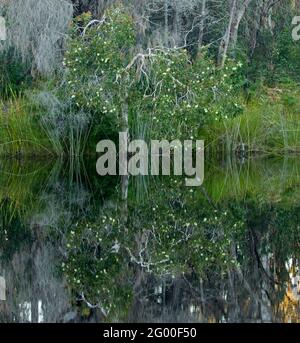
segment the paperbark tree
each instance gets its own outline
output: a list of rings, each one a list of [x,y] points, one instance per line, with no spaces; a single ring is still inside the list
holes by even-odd
[[[230,10],[229,18],[225,33],[221,40],[220,47],[219,45],[218,63],[222,68],[224,65],[229,51],[233,51],[236,47],[237,40],[238,36],[238,32],[241,21],[243,18],[248,7],[252,0],[231,0],[229,8]]]
[[[201,47],[203,43],[204,31],[205,27],[206,13],[207,9],[206,8],[206,0],[202,0],[201,13],[201,20],[200,24],[199,33],[198,43],[199,47]]]

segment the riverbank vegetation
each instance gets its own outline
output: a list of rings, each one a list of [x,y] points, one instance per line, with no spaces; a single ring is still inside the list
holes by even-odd
[[[0,15],[6,18],[7,39],[0,42],[0,273],[5,277],[7,287],[5,307],[0,308],[0,322],[134,322],[138,321],[151,322],[290,322],[299,321],[299,290],[294,280],[299,279],[300,237],[299,225],[300,165],[297,154],[300,150],[300,77],[300,43],[292,39],[292,19],[300,10],[299,1],[286,0],[0,0]],[[204,139],[206,146],[205,180],[201,187],[186,187],[185,178],[180,176],[140,176],[121,179],[117,176],[99,177],[96,171],[96,143],[102,139],[117,139],[119,130],[127,131],[130,139]]]
[[[292,19],[299,9],[298,2],[263,0],[193,1],[114,1],[104,2],[99,0],[81,1],[53,0],[45,2],[38,0],[32,10],[32,0],[0,1],[1,14],[6,18],[7,40],[0,43],[1,76],[0,129],[0,154],[13,156],[36,155],[80,156],[94,153],[97,142],[103,138],[116,138],[119,130],[128,131],[130,137],[150,139],[204,139],[208,150],[214,154],[225,153],[245,155],[249,153],[278,155],[300,152],[299,119],[299,100],[300,44],[292,39]]]

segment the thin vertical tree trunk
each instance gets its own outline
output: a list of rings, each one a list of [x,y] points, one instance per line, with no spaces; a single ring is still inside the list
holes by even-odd
[[[238,36],[238,32],[241,21],[245,14],[247,8],[252,0],[243,0],[241,6],[238,6],[238,0],[232,0],[231,4],[229,22],[225,34],[222,39],[220,45],[219,49],[218,64],[222,67],[224,66],[229,50],[235,50]]]
[[[250,42],[250,58],[252,59],[256,48],[257,42],[258,33],[261,20],[260,7],[259,1],[257,0],[254,14],[254,26],[251,33]]]
[[[180,44],[181,22],[180,13],[179,11],[178,4],[176,1],[174,4],[174,12],[175,10],[174,19],[174,26],[173,24],[174,30],[174,38],[176,46]]]
[[[121,127],[122,133],[125,133],[125,136],[121,143],[126,147],[126,152],[122,157],[119,150],[119,159],[122,159],[125,164],[122,168],[121,179],[121,199],[120,216],[120,220],[126,233],[128,232],[128,225],[127,227],[128,219],[128,195],[129,181],[128,164],[128,160],[127,151],[129,140],[129,135],[128,112],[128,94],[129,93],[125,92],[124,99],[122,106],[122,125]]]
[[[203,43],[204,31],[205,26],[206,8],[206,0],[202,0],[201,16],[201,20],[200,24],[199,33],[198,44],[199,48],[201,48]]]
[[[164,40],[165,38],[165,44],[168,44],[168,40],[169,32],[168,27],[169,23],[168,20],[169,0],[165,0],[164,7],[164,24],[165,28],[164,26],[165,31],[164,36],[165,34]]]
[[[231,36],[230,49],[235,50],[237,42],[239,26],[240,26],[240,23],[245,14],[246,10],[248,7],[251,1],[252,0],[245,0],[242,5],[237,11],[236,17],[233,24]]]
[[[225,33],[221,40],[220,46],[219,47],[218,62],[219,66],[224,67],[228,51],[230,41],[232,26],[233,23],[236,10],[236,4],[237,0],[232,0],[231,2],[230,11],[230,15],[228,25]]]
[[[126,133],[126,142],[123,143],[126,144],[128,147],[129,136],[128,117],[128,102],[127,95],[122,106],[122,132]],[[122,196],[122,200],[127,201],[128,195],[128,189],[129,177],[127,172],[127,175],[123,175],[122,177],[121,192]],[[127,159],[127,155],[125,158]]]

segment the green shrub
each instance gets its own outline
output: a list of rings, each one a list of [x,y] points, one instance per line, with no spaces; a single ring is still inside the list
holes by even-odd
[[[8,49],[0,53],[0,97],[5,98],[17,95],[19,93],[28,85],[31,79],[30,74],[26,65],[22,64],[21,60],[16,55],[13,49]]]
[[[145,51],[136,51],[137,36],[132,16],[122,7],[118,6],[107,11],[102,22],[96,25],[89,25],[91,18],[89,14],[85,14],[75,20],[64,61],[63,91],[59,95],[66,99],[71,99],[71,107],[76,113],[79,109],[92,114],[92,130],[91,137],[96,140],[93,144],[103,136],[112,136],[124,128],[124,112],[128,119],[129,127],[131,131],[141,123],[146,125],[147,133],[152,138],[167,139],[182,138],[186,139],[199,136],[199,130],[204,123],[234,116],[242,111],[242,107],[236,93],[236,80],[234,76],[241,65],[230,61],[224,69],[218,69],[206,53],[200,54],[192,63],[187,51],[183,49],[150,48]]]

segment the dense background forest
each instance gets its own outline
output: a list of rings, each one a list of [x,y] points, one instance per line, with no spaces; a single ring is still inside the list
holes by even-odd
[[[299,225],[300,169],[298,154],[300,150],[300,41],[295,40],[300,32],[294,18],[300,14],[300,0],[277,0],[0,0],[0,16],[5,17],[7,37],[0,44],[0,322],[125,322],[146,321],[169,322],[300,322],[300,229]],[[128,132],[129,138],[158,139],[205,139],[205,182],[201,187],[187,188],[182,177],[99,177],[96,172],[96,144],[103,138],[117,139],[120,130]]]
[[[119,129],[128,130],[132,136],[175,138],[203,137],[211,149],[232,151],[243,150],[273,153],[298,150],[299,146],[298,95],[300,44],[292,38],[293,19],[299,12],[300,2],[295,0],[135,0],[118,1],[107,0],[25,0],[1,0],[1,15],[6,18],[7,40],[0,43],[1,117],[4,123],[1,127],[2,152],[6,154],[46,153],[79,155],[86,151],[95,151],[95,145],[102,136],[114,136]]]

